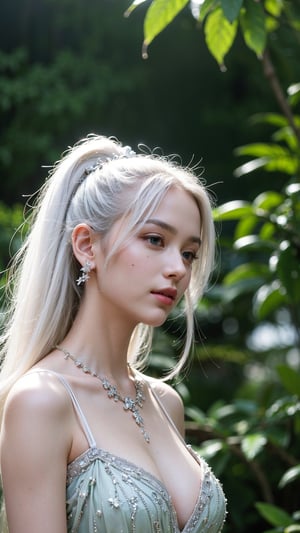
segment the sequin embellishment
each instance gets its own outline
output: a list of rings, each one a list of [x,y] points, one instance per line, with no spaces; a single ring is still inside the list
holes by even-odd
[[[225,516],[225,498],[221,487],[206,463],[191,451],[203,468],[203,478],[201,492],[192,514],[182,531],[180,532],[174,507],[166,489],[160,481],[143,469],[124,459],[97,448],[92,447],[69,465],[67,475],[67,501],[68,533],[119,533],[217,533],[221,531]]]

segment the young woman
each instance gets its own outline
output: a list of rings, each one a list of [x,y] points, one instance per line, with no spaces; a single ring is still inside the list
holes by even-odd
[[[222,529],[225,512],[225,499],[220,485],[207,465],[184,442],[184,417],[182,401],[174,390],[162,380],[155,380],[141,373],[142,363],[151,348],[151,329],[162,324],[183,296],[187,315],[187,342],[181,359],[168,376],[173,377],[179,372],[188,356],[193,332],[192,310],[205,288],[213,263],[215,238],[209,198],[203,186],[193,173],[162,157],[135,153],[110,138],[92,135],[71,148],[54,167],[39,196],[32,218],[31,230],[16,260],[9,322],[3,337],[3,360],[0,381],[2,418],[1,437],[1,472],[9,533],[169,533],[216,533]]]

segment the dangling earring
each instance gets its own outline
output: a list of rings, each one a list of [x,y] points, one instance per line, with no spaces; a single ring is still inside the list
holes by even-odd
[[[81,274],[76,281],[76,283],[78,286],[85,283],[90,277],[89,274],[91,270],[91,263],[88,261],[87,260],[85,264],[80,270]]]

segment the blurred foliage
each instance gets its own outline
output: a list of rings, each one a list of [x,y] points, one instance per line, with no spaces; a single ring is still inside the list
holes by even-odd
[[[21,235],[19,230],[23,221],[23,207],[17,204],[10,208],[1,202],[0,203],[0,226],[1,230],[0,235],[0,271],[4,271],[8,264],[12,256],[16,253],[20,246],[21,242]]]
[[[287,184],[282,191],[271,190],[263,191],[251,202],[236,200],[222,205],[215,210],[215,220],[220,221],[236,221],[232,245],[239,257],[238,264],[224,275],[222,287],[223,294],[218,294],[223,302],[234,302],[249,292],[252,298],[252,315],[257,322],[274,317],[279,309],[287,310],[297,337],[296,343],[300,346],[300,223],[299,140],[282,115],[268,115],[259,119],[276,124],[281,126],[272,134],[272,143],[256,143],[236,149],[237,154],[256,157],[238,169],[239,175],[261,168],[268,172],[278,171],[287,174]],[[300,123],[300,117],[294,116],[295,123]]]
[[[111,99],[117,101],[120,96],[124,97],[133,86],[137,88],[139,84],[139,77],[135,72],[121,67],[116,74],[109,62],[98,62],[86,52],[79,58],[77,53],[72,50],[65,49],[59,50],[51,64],[31,63],[26,47],[21,47],[8,54],[0,51],[0,112],[5,128],[1,127],[2,139],[0,150],[0,164],[3,169],[4,179],[8,170],[12,180],[6,179],[6,190],[11,196],[11,191],[20,190],[21,177],[29,176],[28,184],[33,187],[38,177],[30,175],[35,171],[37,162],[42,162],[47,153],[47,161],[54,162],[59,157],[58,142],[60,142],[60,149],[66,145],[64,138],[70,131],[70,124],[78,125],[90,111],[94,123],[101,123],[101,114]],[[24,192],[33,192],[32,188]]]
[[[211,464],[224,483],[229,502],[235,502],[235,505],[229,503],[231,531],[264,530],[263,520],[248,511],[255,501],[260,516],[278,528],[273,531],[294,531],[298,529],[285,529],[293,525],[299,527],[300,512],[294,510],[299,508],[300,465],[299,455],[300,413],[300,378],[297,372],[284,365],[279,367],[276,379],[259,385],[252,384],[252,391],[241,388],[231,403],[216,401],[205,413],[196,407],[187,407],[187,414],[192,422],[191,427],[199,428],[201,441],[200,452]],[[274,504],[280,502],[285,511]]]
[[[267,47],[268,34],[275,32],[282,26],[286,26],[296,33],[300,30],[299,15],[299,3],[283,0],[195,0],[152,0],[147,10],[144,21],[144,32],[143,53],[144,57],[148,57],[147,49],[152,42],[174,19],[189,3],[194,18],[204,25],[203,29],[207,47],[222,69],[225,67],[224,62],[225,57],[231,49],[238,36],[238,30],[242,34],[245,45],[260,58]],[[146,0],[134,0],[125,13],[127,17],[138,7],[144,3],[150,3]]]
[[[252,200],[232,200],[222,204],[214,210],[215,222],[221,225],[222,267],[212,288],[198,307],[196,321],[199,332],[204,328],[210,343],[202,343],[200,333],[197,339],[192,375],[189,379],[176,385],[186,403],[187,433],[222,480],[229,502],[229,515],[224,531],[246,532],[261,531],[289,533],[300,530],[299,490],[300,486],[300,375],[300,147],[300,117],[296,112],[300,99],[300,85],[297,79],[284,88],[278,49],[285,50],[285,32],[288,27],[294,43],[293,53],[297,55],[300,32],[300,3],[281,0],[255,1],[251,0],[206,0],[190,3],[194,15],[201,24],[208,49],[224,71],[224,59],[235,43],[239,30],[242,34],[245,47],[255,52],[281,113],[257,113],[251,120],[253,126],[264,124],[269,129],[270,141],[248,143],[234,150],[236,155],[247,159],[234,173],[239,180],[255,173],[261,176],[261,188]],[[152,0],[145,14],[143,53],[148,56],[148,46],[189,2]],[[182,318],[174,315],[165,326],[153,354],[154,366],[167,366],[179,352],[178,339],[183,333]],[[266,174],[281,175],[282,187],[273,179],[263,179]],[[212,377],[217,372],[222,377],[215,389]],[[164,363],[160,354],[164,352],[169,344],[168,358]],[[143,2],[138,1],[131,4],[128,15]],[[283,327],[285,338],[280,340],[279,330]],[[264,348],[265,340],[269,341],[269,349]],[[212,361],[218,369],[212,373]],[[210,323],[215,334],[210,335]],[[226,343],[222,337],[222,329],[226,336]],[[270,343],[270,337],[275,330],[275,336]]]
[[[8,207],[0,201],[0,292],[0,323],[2,324],[1,310],[5,309],[5,297],[6,299],[5,289],[7,285],[8,277],[8,267],[11,259],[16,253],[21,245],[22,237],[21,225],[25,230],[25,226],[22,226],[23,222],[23,207],[20,205],[15,205],[12,207]]]
[[[152,43],[149,59],[143,62],[141,55],[143,5],[128,20],[123,17],[129,0],[89,0],[89,10],[83,0],[12,0],[0,3],[0,165],[2,187],[2,200],[10,204],[22,200],[22,194],[32,194],[41,184],[47,172],[41,166],[52,164],[59,158],[62,150],[89,132],[115,135],[127,144],[134,146],[140,141],[151,148],[162,146],[165,153],[180,153],[184,163],[200,161],[206,169],[205,177],[221,202],[232,198],[232,191],[246,198],[248,193],[259,190],[260,180],[255,176],[242,182],[233,177],[232,151],[238,143],[246,143],[255,136],[244,118],[250,114],[269,107],[270,99],[260,68],[252,55],[246,55],[238,42],[229,59],[226,75],[216,68],[188,7],[159,38],[158,43]],[[292,83],[296,72],[300,72],[300,66],[290,53],[288,62],[280,48],[276,51],[287,83]],[[290,37],[287,32],[286,49],[290,47]],[[277,175],[274,179],[282,184],[281,176]],[[264,125],[260,133],[265,134]]]

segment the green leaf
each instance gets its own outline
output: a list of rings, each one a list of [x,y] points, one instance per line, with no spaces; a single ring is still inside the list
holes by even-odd
[[[286,156],[287,154],[287,150],[281,146],[277,144],[267,143],[252,143],[247,145],[241,146],[234,150],[235,155],[242,156],[246,156],[246,155],[258,157],[263,157],[272,158]]]
[[[222,9],[217,9],[208,15],[205,25],[205,36],[207,47],[220,66],[224,67],[224,58],[230,49],[236,36],[237,28],[237,21],[230,23],[224,15]]]
[[[266,11],[275,17],[279,17],[282,11],[284,6],[283,4],[284,4],[283,0],[265,0],[265,7]]]
[[[230,23],[231,23],[236,19],[237,19],[241,8],[243,3],[243,0],[221,0],[221,5],[225,16]]]
[[[262,225],[260,230],[259,235],[261,239],[269,241],[270,240],[274,237],[275,232],[275,228],[274,224],[268,221]]]
[[[212,439],[208,441],[204,441],[201,445],[201,449],[200,447],[201,452],[201,456],[202,456],[206,459],[210,459],[213,457],[224,448],[224,444],[219,440],[215,439]]]
[[[288,447],[290,443],[290,439],[288,433],[287,435],[286,427],[283,425],[276,424],[276,420],[272,420],[272,416],[266,416],[266,421],[270,421],[270,425],[266,426],[265,432],[269,443],[273,444],[278,447],[284,448]]]
[[[280,508],[271,504],[266,503],[262,502],[257,502],[255,505],[262,517],[270,523],[271,525],[279,527],[286,527],[292,524],[293,521],[289,514]]]
[[[245,201],[239,200],[233,200],[235,201],[228,202],[220,206],[214,210],[214,217],[216,221],[225,220],[235,220],[239,219],[244,216],[249,215],[253,213],[253,209],[252,208],[251,203]]]
[[[265,167],[269,160],[265,157],[261,158],[259,158],[248,162],[242,165],[234,170],[234,176],[238,178],[244,175],[252,172],[260,168]]]
[[[256,293],[253,299],[253,312],[255,316],[258,320],[263,320],[269,315],[281,306],[286,302],[286,298],[279,283],[276,281],[269,285],[266,284],[260,287]]]
[[[205,413],[197,407],[193,407],[195,406],[191,407],[186,407],[185,412],[188,417],[195,422],[196,422],[200,425],[204,425],[207,423],[207,419]]]
[[[278,259],[276,268],[278,277],[285,288],[287,293],[288,298],[291,303],[297,305],[300,301],[300,266],[297,251],[288,241],[283,241],[280,245],[278,253]]]
[[[267,439],[263,433],[254,433],[246,436],[242,440],[241,444],[241,448],[247,459],[251,461],[261,452],[267,443]]]
[[[257,216],[255,215],[251,215],[249,216],[245,216],[241,219],[240,220],[236,226],[234,236],[235,240],[253,233],[254,233],[255,226],[256,227],[259,220]]]
[[[300,464],[298,465],[297,465],[288,469],[282,477],[279,482],[279,488],[283,488],[288,484],[292,482],[296,479],[300,477]]]
[[[202,22],[203,22],[205,18],[210,11],[216,4],[216,0],[204,0],[204,1],[199,7],[199,21]]]
[[[227,404],[222,400],[218,400],[210,406],[207,412],[210,418],[215,419],[219,419],[224,417],[230,415],[236,411],[236,407],[232,404]]]
[[[266,45],[267,36],[264,10],[261,2],[256,2],[252,0],[245,0],[245,9],[241,13],[241,26],[245,42],[248,47],[252,50],[260,57],[261,57]]]
[[[264,191],[264,192],[258,195],[255,199],[253,203],[253,205],[257,208],[258,208],[269,211],[273,210],[276,207],[283,203],[284,199],[283,195],[275,191]]]
[[[224,285],[225,289],[224,293],[222,298],[224,303],[231,302],[235,300],[235,299],[248,293],[252,294],[253,292],[257,291],[260,286],[261,286],[262,282],[261,278],[251,278],[247,279],[244,279],[236,282],[229,285]]]
[[[291,128],[290,126],[285,126],[275,132],[272,137],[275,142],[280,143],[285,143],[290,151],[293,153],[297,151],[298,145],[298,140]]]
[[[264,123],[269,124],[274,126],[283,127],[288,125],[288,122],[286,118],[282,115],[278,113],[272,113],[269,112],[265,113],[255,113],[255,114],[251,116],[250,122],[254,125]]]
[[[300,401],[295,401],[295,396],[285,396],[275,401],[266,411],[266,418],[270,418],[274,421],[279,420],[284,420],[287,418],[293,417],[296,415],[300,414]]]
[[[245,263],[240,265],[231,271],[224,277],[223,282],[226,285],[230,285],[238,282],[243,280],[252,279],[258,279],[261,283],[264,278],[269,275],[269,270],[267,266],[263,264],[253,263]]]
[[[266,15],[265,24],[267,34],[269,34],[276,31],[279,27],[280,26],[279,21],[279,20],[274,18],[274,17]]]
[[[275,242],[274,242],[270,240],[264,240],[259,237],[260,236],[254,235],[247,235],[249,236],[242,237],[238,239],[234,242],[234,248],[238,250],[246,250],[248,249],[260,251],[273,250],[275,246]]]
[[[253,416],[257,411],[257,404],[256,402],[252,400],[244,399],[239,398],[234,400],[234,404],[238,413],[240,413],[244,415],[248,418]]]
[[[300,509],[299,509],[295,511],[294,510],[292,517],[293,515],[293,519],[296,521],[300,521]]]
[[[300,81],[289,86],[287,90],[289,96],[300,92]]]
[[[185,7],[189,0],[153,0],[147,11],[144,23],[144,40],[142,52],[142,56],[144,59],[148,57],[147,50],[149,45],[158,34],[162,32],[181,10]]]
[[[288,100],[291,106],[296,106],[300,99],[300,82],[290,85],[287,90],[288,96]],[[297,121],[297,117],[295,117],[296,119]]]
[[[280,365],[277,367],[277,371],[280,377],[282,384],[286,387],[287,391],[300,397],[300,375],[294,370],[288,366],[286,365]]]
[[[134,0],[125,12],[124,15],[125,17],[129,17],[129,16],[135,9],[137,7],[141,4],[145,2],[147,0]]]
[[[259,158],[249,162],[248,162],[235,170],[234,174],[238,177],[264,166],[267,171],[280,171],[292,175],[296,173],[298,169],[299,163],[298,159],[287,149],[277,144],[265,143],[255,143],[240,147],[234,150],[236,155],[241,156],[249,155]]]
[[[286,149],[285,153],[278,157],[270,158],[265,165],[265,169],[269,172],[283,172],[291,176],[298,172],[299,165],[299,161],[297,157],[291,155],[291,153]]]
[[[291,183],[286,187],[285,191],[288,196],[294,196],[299,195],[300,191],[300,183]]]

